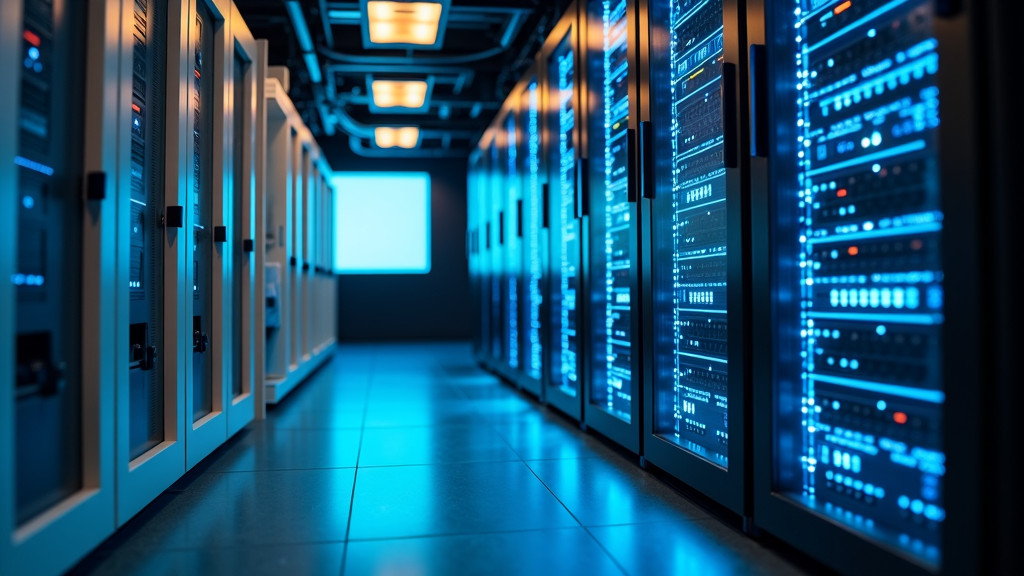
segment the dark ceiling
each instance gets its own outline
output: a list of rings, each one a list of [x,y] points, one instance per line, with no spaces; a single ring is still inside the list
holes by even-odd
[[[322,78],[313,83],[285,0],[234,0],[254,37],[269,41],[269,65],[290,68],[290,98],[322,146],[337,150],[344,143],[352,153],[361,156],[423,157],[464,156],[489,123],[511,89],[528,68],[548,32],[567,7],[568,0],[451,0],[440,49],[364,49],[359,1],[300,0],[300,5],[309,30]],[[403,114],[372,112],[367,87],[367,74],[396,79],[422,79],[429,74],[434,81],[427,113]],[[373,146],[372,128],[383,125],[419,125],[421,138],[418,150],[380,149]]]

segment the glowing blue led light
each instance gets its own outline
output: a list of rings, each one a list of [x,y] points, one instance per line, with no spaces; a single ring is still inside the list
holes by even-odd
[[[883,400],[878,400],[876,406],[879,411],[883,411],[887,408],[887,403]]]
[[[30,195],[26,195],[22,197],[22,204],[25,209],[29,210],[33,208],[35,204],[34,198]]]
[[[33,60],[37,60],[40,56],[40,52],[38,48],[33,46],[28,49],[28,57]]]

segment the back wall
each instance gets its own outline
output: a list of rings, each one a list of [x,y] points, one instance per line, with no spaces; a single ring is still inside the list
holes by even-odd
[[[377,275],[338,275],[338,316],[337,333],[340,341],[435,340],[469,339],[471,333],[468,268],[465,256],[465,236],[467,216],[467,162],[465,158],[411,159],[387,159],[358,157],[351,154],[345,145],[343,150],[333,150],[327,146],[322,147],[334,171],[414,171],[429,172],[431,180],[431,270],[428,274],[412,275],[387,274]]]

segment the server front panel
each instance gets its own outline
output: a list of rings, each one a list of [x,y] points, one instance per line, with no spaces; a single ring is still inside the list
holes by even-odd
[[[778,160],[772,239],[774,342],[774,490],[847,529],[880,542],[931,568],[941,565],[946,461],[943,438],[945,393],[943,374],[944,326],[943,212],[938,160],[939,96],[937,81],[939,62],[933,3],[924,1],[791,2],[774,15],[785,29],[788,52],[779,55],[781,75],[795,87],[795,103],[778,111],[788,139],[779,143],[790,155]]]
[[[133,460],[164,441],[164,423],[163,364],[160,354],[164,336],[163,276],[164,264],[164,146],[167,10],[163,3],[150,0],[135,0],[133,9],[134,27],[133,32],[130,160],[131,164],[129,276],[129,455]]]
[[[213,367],[210,351],[213,313],[213,193],[213,96],[215,73],[213,55],[214,19],[205,3],[198,2],[192,41],[194,75],[191,87],[191,105],[193,134],[192,183],[193,282],[192,361],[192,419],[196,422],[214,410]]]
[[[28,0],[23,5],[21,69],[17,117],[18,134],[16,183],[17,240],[16,267],[12,279],[16,303],[13,327],[15,334],[15,489],[14,502],[16,523],[23,524],[83,488],[81,331],[83,202],[79,179],[82,169],[82,103],[85,7],[78,2],[59,0]]]

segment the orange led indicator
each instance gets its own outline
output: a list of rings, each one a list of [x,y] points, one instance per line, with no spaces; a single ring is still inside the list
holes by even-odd
[[[856,256],[859,252],[859,250],[857,246],[850,246],[848,249],[848,254],[851,256]]]
[[[141,108],[136,104],[133,103],[132,106],[132,110],[137,113],[141,112]]]
[[[842,197],[847,197],[847,190],[845,189],[841,189],[837,191],[837,197],[843,198]]]
[[[833,11],[836,16],[849,8],[853,3],[849,0],[848,0],[835,7]]]
[[[906,413],[902,412],[893,412],[893,420],[898,424],[905,424],[907,421],[907,417]]]

